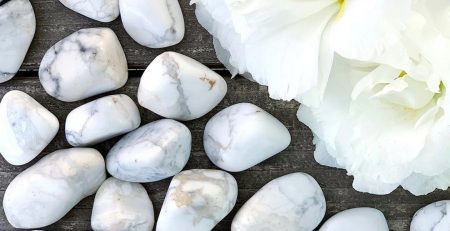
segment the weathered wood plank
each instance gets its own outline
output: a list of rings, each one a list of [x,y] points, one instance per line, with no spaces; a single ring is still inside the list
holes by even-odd
[[[383,211],[388,220],[392,230],[407,230],[411,217],[417,209],[431,202],[448,198],[448,191],[437,191],[426,196],[416,197],[400,189],[387,196],[376,196],[357,192],[351,188],[352,178],[346,175],[344,171],[320,166],[313,159],[312,135],[308,128],[299,122],[295,116],[298,104],[294,102],[284,102],[271,100],[267,95],[267,89],[241,78],[231,80],[226,77],[229,88],[228,94],[218,107],[204,117],[197,120],[185,123],[191,129],[193,136],[193,152],[186,168],[216,168],[208,159],[204,153],[202,141],[203,128],[210,117],[225,107],[240,102],[251,102],[263,108],[275,116],[287,126],[292,136],[292,143],[289,148],[278,155],[246,171],[232,174],[237,178],[239,189],[239,195],[237,205],[230,215],[219,224],[216,230],[229,230],[231,221],[238,208],[260,188],[270,180],[288,173],[299,171],[305,172],[313,176],[321,184],[327,200],[327,217],[348,208],[366,206],[374,207]],[[57,136],[45,151],[33,162],[24,166],[13,166],[0,159],[0,197],[3,197],[4,191],[9,183],[16,175],[46,154],[58,149],[70,147],[65,139],[63,131],[65,118],[72,109],[92,99],[71,103],[64,103],[52,98],[45,93],[36,77],[23,78],[19,77],[0,86],[0,97],[10,90],[17,89],[28,93],[50,110],[58,117],[61,124],[61,128]],[[93,195],[80,203],[66,216],[60,221],[47,228],[51,230],[85,230],[90,228],[90,217]],[[155,214],[158,214],[170,180],[164,180],[159,182],[144,184],[155,206]],[[136,95],[139,78],[130,78],[126,86],[113,93],[124,93],[136,100]],[[143,124],[159,119],[160,117],[145,109],[140,107]],[[118,139],[117,137],[94,147],[105,154]],[[4,217],[3,208],[0,212],[0,230],[13,230]]]
[[[61,39],[78,30],[83,28],[100,27],[109,27],[115,31],[123,47],[129,63],[129,68],[134,69],[141,69],[146,67],[150,61],[159,54],[167,50],[176,51],[187,55],[203,63],[211,65],[218,65],[213,48],[210,35],[198,24],[194,12],[194,7],[189,5],[189,1],[185,0],[179,1],[183,11],[186,27],[186,31],[185,36],[182,42],[174,46],[164,49],[152,49],[141,46],[132,40],[123,28],[120,17],[111,23],[103,23],[95,21],[76,13],[65,7],[57,0],[31,0],[36,15],[37,25],[35,37],[25,60],[22,66],[22,70],[36,70],[45,52],[55,43]]]

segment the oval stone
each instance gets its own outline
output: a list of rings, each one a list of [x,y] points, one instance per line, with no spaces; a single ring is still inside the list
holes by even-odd
[[[40,81],[46,92],[50,95],[62,101],[69,102],[77,101],[83,99],[102,93],[118,89],[124,85],[128,78],[128,71],[126,58],[118,39],[114,32],[108,28],[91,28],[87,29],[82,29],[72,34],[58,42],[47,51],[44,56],[39,69],[39,75]]]
[[[361,208],[355,208],[346,210],[338,213],[327,220],[322,226],[319,231],[359,231],[363,230],[366,231],[389,231],[388,225],[383,213],[376,209],[363,207]]]
[[[14,76],[19,69],[25,57],[34,36],[36,28],[36,21],[34,12],[31,4],[29,0],[4,0],[0,2],[0,83],[7,81],[14,77]]]
[[[326,202],[322,191],[319,185],[314,178],[307,174],[303,173],[292,173],[273,180],[266,184],[247,201],[236,214],[232,222],[231,230],[235,231],[250,230],[274,230],[297,231],[309,231],[314,230],[324,217],[326,209]]]
[[[122,181],[116,178],[110,177],[104,182],[96,193],[92,212],[91,225],[93,230],[123,230],[148,231],[153,229],[154,221],[154,213],[152,203],[145,189],[141,184]]]
[[[93,145],[111,138],[131,131],[139,127],[141,120],[138,108],[131,98],[126,95],[121,94],[104,97],[83,105],[70,112],[66,119],[65,132],[67,140],[72,146],[84,146]]]
[[[58,120],[54,115],[26,93],[14,90],[5,94],[0,104],[0,152],[7,162],[14,165],[22,165],[27,163],[36,157],[48,145],[58,132],[59,126]]]
[[[119,0],[121,19],[124,27],[127,32],[135,41],[141,45],[152,48],[161,48],[171,46],[177,44],[183,39],[185,30],[184,20],[178,0],[160,0],[156,1],[140,0]]]
[[[191,120],[199,118],[213,109],[224,97],[227,91],[227,85],[224,79],[219,75],[202,64],[191,58],[174,52],[165,52],[154,59],[145,71],[141,79],[138,91],[138,100],[140,105],[164,117],[181,120]]]
[[[80,14],[95,20],[102,22],[110,22],[116,19],[119,15],[119,0],[59,0],[63,5],[72,10]]]
[[[152,182],[161,180],[172,176],[180,172],[186,164],[189,158],[191,149],[191,134],[188,128],[183,124],[173,120],[167,119],[163,119],[145,125],[123,137],[120,141],[115,144],[106,157],[108,172],[113,176],[124,181],[137,182]]]
[[[235,204],[237,197],[238,190],[236,181],[232,175],[220,170],[196,169],[181,172],[174,177],[171,182],[159,215],[156,230],[161,231],[181,230],[186,231],[210,231],[231,211]]]
[[[439,201],[428,205],[422,208],[415,213],[410,226],[410,231],[446,231],[450,230],[450,200],[442,200],[444,201]]]
[[[245,170],[284,150],[290,144],[291,138],[290,133],[284,125],[274,117],[260,108],[250,103],[240,103],[231,106],[221,111],[212,117],[208,122],[205,128],[204,135],[204,145],[205,151],[211,161],[217,166],[227,171],[236,172]]]
[[[3,200],[3,207],[7,218],[10,224],[16,228],[31,229],[43,227],[51,224],[59,220],[66,214],[79,202],[84,198],[95,193],[106,177],[104,158],[97,150],[88,148],[74,148],[72,149],[59,150],[47,155],[35,164],[21,173],[10,183],[5,192]]]

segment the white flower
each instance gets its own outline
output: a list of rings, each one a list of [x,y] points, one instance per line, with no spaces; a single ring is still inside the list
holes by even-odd
[[[351,62],[340,58],[336,58],[321,107],[313,108],[301,106],[298,113],[298,118],[312,129],[316,146],[315,159],[320,163],[324,165],[346,169],[349,175],[354,175],[353,186],[356,190],[376,194],[388,194],[400,185],[414,194],[419,195],[426,194],[437,188],[446,189],[450,184],[450,125],[450,102],[446,92],[446,84],[442,81],[438,92],[429,91],[427,82],[405,72],[387,65],[381,65]]]
[[[387,63],[400,69],[409,70],[410,61],[402,41],[405,25],[411,14],[411,0],[250,0],[192,0],[196,5],[196,12],[198,20],[214,37],[214,44],[219,60],[234,74],[239,73],[263,85],[268,85],[270,96],[275,99],[289,100],[294,99],[309,105],[317,105],[320,101],[327,82],[335,51],[345,58],[383,63]]]

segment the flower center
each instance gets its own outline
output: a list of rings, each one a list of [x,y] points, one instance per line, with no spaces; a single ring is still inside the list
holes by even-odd
[[[339,10],[336,16],[337,19],[341,18],[345,10],[346,6],[346,0],[337,0],[337,2],[339,5]]]

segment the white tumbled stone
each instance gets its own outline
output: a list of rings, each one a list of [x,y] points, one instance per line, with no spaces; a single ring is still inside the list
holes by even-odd
[[[108,172],[113,176],[124,181],[137,182],[152,182],[161,180],[172,176],[180,172],[186,164],[190,155],[192,138],[189,129],[181,123],[174,120],[164,119],[147,124],[128,134],[115,144],[106,157]]]
[[[88,29],[82,29],[61,40],[49,49],[44,56],[39,69],[39,77],[41,83],[48,94],[62,101],[71,102],[87,98],[91,96],[117,89],[123,86],[126,82],[128,78],[128,73],[126,57],[115,33],[110,28],[90,28]]]
[[[59,126],[58,119],[49,111],[30,96],[20,91],[14,90],[5,94],[0,104],[0,153],[10,164],[17,165],[26,164],[40,154],[44,148],[48,145],[58,132]]]
[[[247,201],[236,214],[232,222],[231,231],[268,230],[301,231],[309,231],[314,230],[324,217],[326,209],[326,202],[322,191],[318,183],[310,175],[303,173],[293,173],[275,179],[266,184]]]
[[[74,148],[70,149],[60,150],[47,155],[35,164],[16,176],[6,189],[3,200],[3,206],[7,219],[11,225],[17,228],[31,229],[43,227],[51,224],[59,220],[66,214],[79,202],[84,198],[95,193],[106,177],[105,164],[102,156],[97,150],[88,148]]]
[[[171,182],[159,215],[156,231],[173,231],[177,230],[190,231],[210,231],[231,211],[235,204],[237,198],[238,190],[236,180],[230,174],[220,170],[200,169],[193,169],[181,172],[174,177]]]
[[[144,46],[152,48],[161,48],[174,45],[180,42],[184,36],[185,28],[183,16],[178,0],[119,0],[121,18],[125,29],[130,36],[138,43]]]
[[[260,108],[250,103],[240,103],[231,106],[219,112],[210,119],[207,124],[204,133],[204,145],[205,151],[211,161],[217,166],[227,171],[236,172],[245,170],[255,165],[280,152],[290,145],[291,138],[290,133],[284,125],[274,117]]]
[[[319,231],[362,231],[360,230],[369,231],[389,231],[388,225],[386,220],[382,212],[376,209],[372,208],[361,207],[363,208],[355,208],[342,211],[333,216],[326,221],[322,226]]]
[[[127,182],[111,177],[104,182],[98,190],[95,196],[92,213],[91,222],[92,229],[95,231],[148,231],[152,230],[154,223],[154,213],[152,203],[144,187],[138,183]]]
[[[410,226],[410,231],[450,231],[450,200],[442,200],[444,201],[439,201],[428,205],[422,208],[415,213]]]
[[[119,0],[59,0],[63,5],[72,10],[80,14],[95,20],[102,22],[110,22],[116,19],[119,15]]]
[[[85,104],[77,108],[70,112],[66,119],[65,132],[67,140],[72,146],[84,146],[93,145],[111,138],[131,131],[139,127],[141,121],[139,111],[136,105],[131,98],[126,95],[121,94],[104,97]]]
[[[141,79],[138,91],[138,98],[139,104],[155,113],[167,118],[182,120],[191,120],[199,118],[213,109],[224,97],[227,91],[227,85],[225,81],[221,76],[195,60],[184,55],[173,52],[165,52],[155,58],[145,71]]]
[[[0,83],[7,81],[14,77],[14,76],[19,69],[25,57],[34,36],[36,28],[36,21],[34,12],[31,4],[29,0],[0,0]]]

